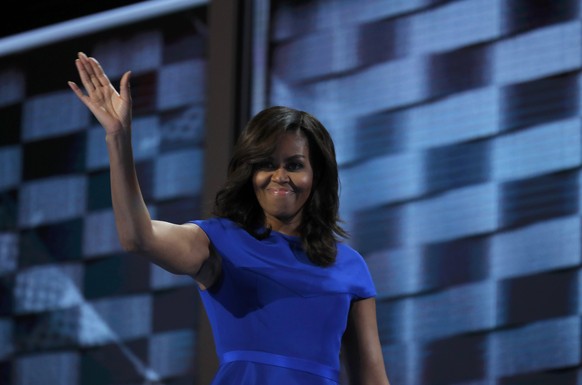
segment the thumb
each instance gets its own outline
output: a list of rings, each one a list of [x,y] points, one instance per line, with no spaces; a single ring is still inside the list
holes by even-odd
[[[120,94],[123,99],[127,100],[131,100],[130,80],[131,76],[131,71],[126,71],[123,75],[120,81]]]

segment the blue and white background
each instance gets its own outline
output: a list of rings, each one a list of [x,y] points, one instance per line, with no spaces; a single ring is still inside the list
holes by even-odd
[[[317,116],[333,135],[337,148],[341,180],[341,214],[352,236],[349,242],[365,256],[377,287],[378,322],[387,369],[392,385],[581,385],[581,182],[582,0],[432,0],[276,0],[254,2],[268,9],[268,25],[255,48],[265,60],[253,68],[257,81],[255,111],[274,103],[303,109]],[[114,81],[131,68],[135,108],[135,153],[142,189],[155,217],[178,222],[201,216],[208,39],[199,26],[205,24],[206,5],[166,17],[121,27],[0,58],[0,384],[42,384],[193,384],[196,378],[197,294],[193,284],[121,251],[113,225],[103,133],[65,84],[76,79],[72,62],[79,49],[98,57]],[[49,53],[53,64],[45,65]]]

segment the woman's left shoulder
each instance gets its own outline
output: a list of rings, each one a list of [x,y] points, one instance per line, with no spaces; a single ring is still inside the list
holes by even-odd
[[[341,266],[344,266],[352,268],[356,267],[363,268],[367,269],[367,265],[363,256],[358,251],[348,244],[342,242],[338,242],[337,247],[336,263]]]
[[[348,244],[339,242],[337,246],[336,266],[338,275],[343,277],[350,285],[350,291],[356,298],[366,298],[375,296],[376,292],[369,268],[362,254]]]
[[[363,257],[358,251],[348,244],[341,241],[337,243],[337,258],[344,258],[351,259],[361,260],[365,259]]]

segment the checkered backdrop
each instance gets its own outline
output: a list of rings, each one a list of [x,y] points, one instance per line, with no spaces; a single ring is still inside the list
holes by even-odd
[[[134,100],[134,153],[143,192],[153,216],[180,223],[200,216],[205,107],[207,39],[202,28],[206,22],[206,5],[192,9],[0,58],[0,383],[18,385],[53,384],[66,385],[193,384],[194,375],[197,311],[197,294],[192,279],[172,275],[138,257],[124,253],[116,235],[110,196],[108,162],[103,130],[67,86],[67,80],[79,81],[74,64],[76,52],[83,51],[98,58],[115,85],[125,70],[133,70],[132,89]]]
[[[580,211],[582,18],[580,1],[476,0],[447,1],[339,0],[296,1],[274,0],[268,42],[269,54],[266,69],[265,103],[288,105],[311,112],[333,133],[341,169],[342,216],[353,236],[349,242],[365,255],[378,290],[378,315],[381,340],[390,379],[394,385],[582,384],[580,323],[582,283],[580,279],[581,245]]]
[[[342,178],[342,215],[353,236],[350,241],[366,258],[378,289],[378,320],[389,376],[393,384],[534,385],[582,384],[580,369],[580,188],[581,136],[580,132],[581,1],[472,0],[454,1],[336,0],[270,1],[272,21],[268,42],[268,66],[264,67],[268,88],[254,91],[265,94],[266,103],[302,108],[318,116],[331,131],[337,146]],[[120,250],[113,224],[103,132],[66,86],[67,80],[76,78],[73,61],[79,49],[98,57],[115,83],[126,69],[134,71],[135,147],[138,171],[146,199],[154,216],[179,223],[201,215],[201,182],[207,39],[195,26],[206,21],[204,8],[0,58],[0,383],[20,385],[53,384],[191,384],[195,375],[196,295],[192,282],[172,275]]]

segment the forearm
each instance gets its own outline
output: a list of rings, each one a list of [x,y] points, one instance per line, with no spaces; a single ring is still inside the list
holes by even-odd
[[[111,194],[116,226],[121,244],[125,250],[135,252],[143,252],[147,250],[146,240],[151,239],[152,231],[152,222],[146,205],[143,198],[136,173],[131,141],[131,134],[129,130],[125,130],[106,135],[106,140],[110,163]]]

